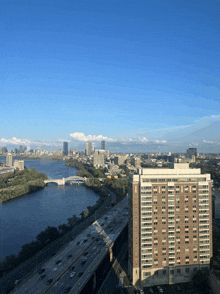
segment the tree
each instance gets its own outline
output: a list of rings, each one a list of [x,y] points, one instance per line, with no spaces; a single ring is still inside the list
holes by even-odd
[[[40,242],[44,244],[48,242],[48,240],[51,242],[57,239],[60,235],[60,234],[57,229],[58,228],[48,226],[47,228],[36,236],[36,239]]]
[[[66,219],[68,220],[68,224],[71,226],[72,226],[78,221],[78,217],[77,219],[76,215],[73,215],[73,217]]]
[[[58,226],[59,232],[60,234],[64,234],[71,230],[71,227],[70,227],[65,224],[62,224]]]

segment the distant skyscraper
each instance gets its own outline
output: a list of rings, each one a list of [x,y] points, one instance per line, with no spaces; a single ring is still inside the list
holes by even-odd
[[[186,155],[188,158],[192,158],[193,154],[196,158],[197,154],[197,148],[188,148],[187,150],[187,154]]]
[[[86,146],[86,153],[87,157],[89,155],[91,155],[92,151],[92,142],[91,141],[87,141]]]
[[[10,153],[9,152],[6,156],[6,166],[11,167],[12,167],[12,154]]]
[[[63,142],[63,155],[66,156],[68,155],[68,142]]]
[[[105,150],[105,141],[101,141],[101,149],[104,150]]]
[[[2,147],[2,153],[7,153],[7,148],[6,147]]]
[[[23,153],[23,147],[21,145],[19,148],[19,153]]]

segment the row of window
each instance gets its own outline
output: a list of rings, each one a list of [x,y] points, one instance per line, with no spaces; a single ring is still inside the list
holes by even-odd
[[[200,178],[174,178],[166,179],[160,178],[162,179],[154,178],[155,179],[144,178],[143,177],[142,182],[154,182],[152,183],[159,182],[195,182],[206,181],[206,178],[202,178],[202,177]],[[169,185],[168,187],[170,187]]]

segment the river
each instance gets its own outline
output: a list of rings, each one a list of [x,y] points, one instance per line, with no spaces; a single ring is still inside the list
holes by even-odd
[[[31,194],[25,195],[0,204],[0,260],[4,258],[5,256],[18,253],[23,245],[37,239],[36,238],[37,235],[48,226],[53,226],[57,227],[61,224],[66,223],[68,218],[74,215],[78,215],[89,206],[94,205],[99,198],[99,196],[85,186],[77,185],[56,186],[51,184],[43,189]],[[30,168],[30,167],[34,168],[38,171],[46,174],[49,179],[56,179],[75,175],[77,170],[74,168],[66,167],[64,162],[45,160],[25,160],[25,167]],[[5,159],[0,158],[0,161],[5,162]]]

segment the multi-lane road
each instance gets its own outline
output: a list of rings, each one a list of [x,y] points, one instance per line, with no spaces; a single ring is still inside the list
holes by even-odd
[[[128,220],[127,198],[126,198],[111,209],[104,215],[85,230],[71,242],[59,253],[54,256],[42,266],[42,270],[40,274],[38,269],[30,279],[19,286],[12,292],[18,294],[25,294],[62,293],[79,293],[94,274],[94,273],[120,234],[127,224]]]

